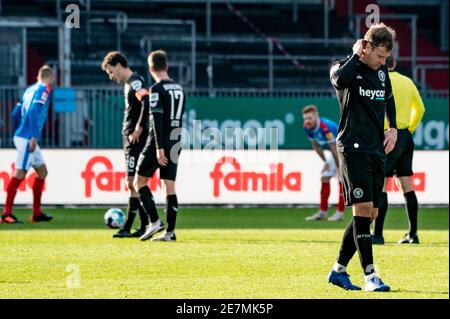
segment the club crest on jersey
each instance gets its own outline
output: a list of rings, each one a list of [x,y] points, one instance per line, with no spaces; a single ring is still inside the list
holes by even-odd
[[[334,138],[334,136],[332,132],[329,132],[326,134],[326,138],[329,140],[333,140]]]
[[[159,94],[157,93],[152,93],[150,96],[150,101],[151,107],[156,107],[157,104],[159,100]]]
[[[386,76],[384,72],[385,71],[379,70],[378,72],[378,76],[381,81],[384,82],[386,78]]]
[[[362,197],[364,193],[362,189],[360,188],[355,188],[353,191],[353,196],[357,199],[363,198]]]
[[[130,84],[133,89],[137,91],[138,90],[142,88],[142,82],[138,80],[136,80],[130,83]]]

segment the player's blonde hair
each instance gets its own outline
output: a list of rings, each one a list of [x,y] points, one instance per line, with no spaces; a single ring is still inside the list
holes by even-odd
[[[311,104],[311,105],[304,106],[302,110],[302,114],[310,113],[312,112],[316,114],[318,114],[318,110],[316,106]]]
[[[46,80],[54,77],[54,73],[52,68],[48,65],[44,65],[39,69],[38,74],[38,78],[42,80]]]

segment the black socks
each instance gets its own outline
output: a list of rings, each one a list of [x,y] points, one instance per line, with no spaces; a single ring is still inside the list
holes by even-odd
[[[178,208],[177,196],[174,194],[172,195],[168,195],[166,199],[166,206],[167,226],[167,232],[173,232],[175,228],[177,214]]]
[[[368,275],[376,271],[375,270],[373,264],[372,241],[370,230],[371,219],[369,217],[353,216],[353,224],[354,238],[357,249],[359,254],[361,265],[363,268],[365,275]]]
[[[142,205],[139,202],[139,214],[141,223],[140,228],[140,230],[145,230],[147,225],[149,225],[149,217]]]
[[[417,229],[418,209],[418,201],[414,190],[404,194],[406,210],[408,215],[409,225],[409,235],[414,237],[417,233]]]
[[[128,231],[130,231],[134,221],[135,217],[140,205],[139,200],[139,198],[130,197],[129,200],[127,211],[126,216],[127,214],[127,219],[125,224],[123,228],[124,229]]]
[[[405,208],[408,216],[409,224],[409,235],[413,236],[417,234],[418,207],[418,201],[414,190],[409,192],[404,194],[405,202]],[[379,236],[383,236],[383,230],[384,222],[388,208],[388,204],[387,193],[383,192],[381,195],[379,204],[378,215],[375,221],[374,235]]]
[[[374,231],[374,235],[378,236],[382,236],[383,234],[383,228],[386,215],[388,207],[388,199],[387,194],[386,192],[382,192],[380,198],[378,212],[378,214],[375,221]]]
[[[151,192],[148,186],[145,186],[139,189],[139,191],[141,204],[149,216],[152,223],[156,222],[159,218],[155,204],[152,193]]]
[[[353,220],[351,220],[344,233],[339,254],[337,261],[342,266],[346,267],[351,259],[355,253],[357,249],[355,243],[353,228]]]
[[[145,186],[139,189],[140,199],[143,209],[149,216],[152,223],[156,222],[159,218],[155,203],[151,192],[148,186]],[[178,207],[177,195],[173,194],[174,195],[168,195],[166,199],[166,209],[165,207],[167,222],[167,232],[173,232],[175,229]],[[140,212],[141,215],[141,209]]]

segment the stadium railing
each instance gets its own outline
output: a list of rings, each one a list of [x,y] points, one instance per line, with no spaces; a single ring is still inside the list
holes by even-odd
[[[74,109],[70,111],[59,111],[52,101],[41,141],[41,146],[53,148],[120,148],[122,142],[120,134],[124,109],[123,88],[118,86],[72,87],[75,91],[76,100]],[[187,97],[198,98],[267,98],[327,99],[334,98],[335,94],[332,88],[319,90],[318,89],[276,90],[247,89],[235,88],[210,90],[205,88],[196,90],[186,89]],[[12,123],[11,112],[23,93],[25,88],[16,86],[0,86],[0,148],[14,148],[12,137],[14,128]],[[422,92],[422,97],[435,99],[448,98],[448,91],[446,92]]]

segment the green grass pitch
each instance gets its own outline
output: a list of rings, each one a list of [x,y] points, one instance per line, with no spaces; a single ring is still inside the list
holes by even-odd
[[[345,222],[305,222],[305,216],[314,212],[314,209],[288,208],[181,208],[178,216],[177,243],[141,242],[137,239],[112,239],[113,230],[107,229],[103,222],[104,209],[60,209],[46,211],[56,217],[50,224],[29,224],[29,209],[18,209],[15,214],[26,223],[19,225],[0,224],[0,298],[444,298],[449,299],[449,208],[421,209],[419,217],[420,245],[400,245],[395,243],[407,230],[407,221],[404,210],[400,208],[390,210],[386,219],[385,246],[374,246],[374,260],[382,279],[393,287],[390,293],[347,292],[326,282],[326,277],[337,256],[343,231],[351,216],[348,209]],[[349,271],[355,284],[363,285],[363,277],[357,253],[349,265]]]

